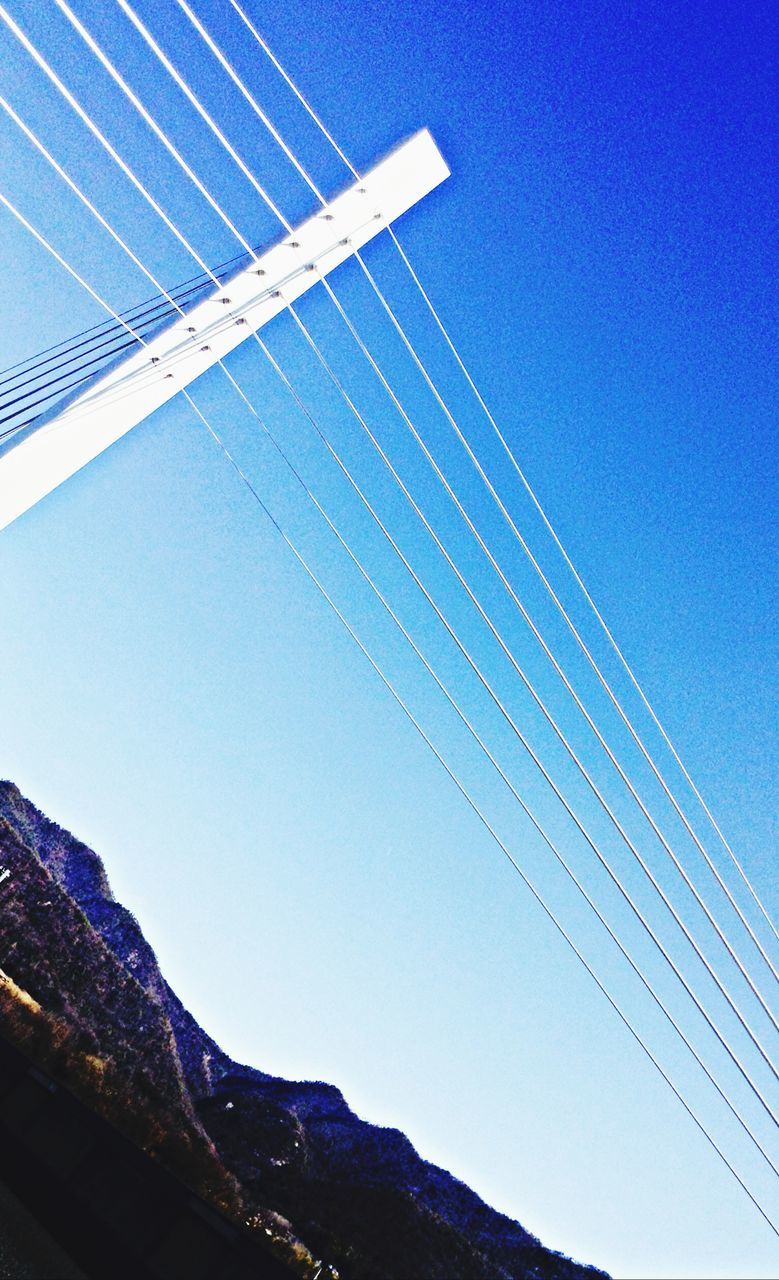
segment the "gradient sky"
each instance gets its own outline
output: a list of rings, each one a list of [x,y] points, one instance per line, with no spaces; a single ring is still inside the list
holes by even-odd
[[[116,895],[136,912],[168,978],[194,1014],[232,1055],[276,1073],[340,1085],[355,1111],[408,1132],[418,1150],[463,1178],[549,1244],[623,1278],[776,1277],[776,1241],[583,972],[187,408],[174,404],[145,423],[0,536],[1,767],[49,815],[94,846],[104,858]],[[359,167],[366,168],[419,126],[430,126],[452,169],[451,178],[398,224],[402,238],[549,514],[765,901],[779,907],[772,878],[776,837],[775,121],[773,5],[245,3],[278,54]],[[746,1179],[769,1205],[776,1188],[216,371],[195,388],[198,401]],[[268,368],[248,343],[230,365],[757,1130],[770,1142],[766,1120],[633,923]],[[266,337],[753,1072],[768,1073],[644,884],[285,316]],[[351,263],[333,278],[418,425],[765,990],[756,954],[665,806]],[[706,937],[699,916],[517,620],[323,298],[314,291],[300,308],[436,525],[698,936]],[[209,260],[216,263],[238,252],[48,0],[10,0],[9,8]],[[194,272],[186,254],[166,235],[26,57],[4,33],[2,91],[168,286]],[[0,121],[0,187],[117,308],[151,292],[7,120]],[[73,1],[244,231],[258,245],[278,232],[272,219],[167,82],[113,4]],[[3,368],[103,318],[96,306],[5,213],[0,222]],[[387,244],[366,253],[496,482],[615,681],[621,676]],[[311,211],[306,187],[294,180],[171,1],[138,0],[138,8],[294,221]],[[332,194],[347,181],[343,169],[220,0],[195,5],[299,152]],[[704,948],[766,1039],[766,1021],[713,941]],[[740,889],[713,841],[717,862],[736,894]]]

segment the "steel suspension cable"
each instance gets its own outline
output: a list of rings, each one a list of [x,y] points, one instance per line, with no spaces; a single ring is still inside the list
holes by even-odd
[[[229,60],[197,17],[186,0],[175,0],[179,7],[247,102],[310,189],[323,206],[327,203],[323,195],[271,120],[235,70]],[[127,0],[117,0],[124,11],[128,12],[130,7]]]
[[[55,378],[50,379],[45,386],[41,386],[25,391],[0,405],[0,412],[10,408],[14,411],[0,416],[1,425],[56,397],[93,378],[98,370],[83,372],[96,364],[105,364],[106,356],[100,355],[84,363],[79,370],[70,370]],[[137,344],[137,337],[119,344],[111,354],[115,355],[132,346]],[[75,372],[79,374],[73,381],[66,382]],[[59,388],[53,391],[48,389],[53,387]],[[64,386],[60,387],[57,385],[64,382]],[[13,410],[14,405],[20,406]],[[37,395],[37,399],[30,398]]]
[[[54,169],[59,176],[98,222],[108,233],[133,263],[181,316],[185,317],[185,312],[113,227],[85,193],[74,181],[64,168],[44,145],[34,132],[4,100],[0,100],[11,117],[27,138]],[[124,343],[125,346],[144,342],[143,338],[120,316],[120,323],[131,335],[133,343]]]
[[[540,892],[518,864],[505,843],[468,790],[442,755],[399,693],[353,629],[324,586],[272,514],[252,483],[195,404],[189,401],[231,465],[318,590],[348,632],[392,696],[445,771],[477,818],[504,854],[551,922],[582,964],[625,1026],[650,1060],[698,1128],[719,1156],[773,1232],[779,1237],[779,1230],[674,1084],[649,1047],[604,985],[562,924],[558,920]]]
[[[757,1085],[692,989],[653,929],[583,823],[564,796],[504,703],[442,612],[342,459],[323,433],[320,437],[383,535],[387,540],[524,749],[540,772],[637,919],[659,951],[723,1048],[775,1124],[779,1124],[779,1120]],[[359,422],[441,553],[479,611],[484,612],[465,580],[399,475],[366,421],[331,367],[293,306],[288,303],[288,308],[318,359],[338,390],[353,415]],[[773,1064],[735,1006],[647,867],[641,859],[641,864],[690,944],[775,1075]]]
[[[652,998],[654,1002],[679,1036],[718,1093],[774,1172],[779,1175],[779,1170],[763,1147],[756,1139],[674,1018],[602,914],[596,904],[563,855],[525,802],[485,741],[431,665],[391,605],[319,501],[274,434],[229,369],[225,367],[227,377],[309,500],[320,514],[337,540],[447,700],[459,718],[544,841]],[[321,435],[320,425],[264,342],[256,335],[266,356],[300,410],[312,425],[317,434]]]
[[[395,690],[324,588],[268,509],[254,486],[189,394],[185,389],[183,395],[199,419],[207,429],[239,476],[349,632],[395,699],[421,735],[478,818],[524,882],[557,930],[568,944],[634,1038],[758,1211],[774,1232],[779,1236],[779,1231],[705,1126],[686,1101],[640,1035],[603,984],[518,863],[485,815],[456,775],[440,754],[402,698]],[[125,323],[113,309],[5,197],[0,192],[0,201],[73,278],[84,287],[92,297],[121,323]],[[733,1111],[732,1106],[701,1061],[701,1065]],[[603,924],[626,956],[623,948],[604,920]],[[770,1159],[748,1129],[751,1137],[770,1164]],[[245,401],[244,396],[227,369],[221,365]],[[528,815],[542,835],[542,830],[530,813]],[[738,1121],[746,1127],[736,1111]],[[581,888],[588,901],[590,896]]]
[[[141,101],[95,39],[64,0],[54,0],[54,2],[111,77],[135,108],[158,139],[182,169],[201,195],[247,252],[253,253],[253,249],[244,238],[223,208],[191,168],[180,152]],[[266,194],[268,206],[279,220],[291,231],[291,227],[270,197]]]
[[[41,381],[69,365],[78,364],[79,368],[70,372],[78,372],[81,367],[80,362],[86,362],[87,358],[106,347],[111,347],[124,340],[124,334],[115,329],[110,335],[81,341],[73,341],[56,355],[40,358],[27,369],[0,380],[0,387],[8,387],[8,391],[0,393],[7,396]],[[133,327],[136,332],[143,324],[147,327],[158,320],[162,302],[149,310],[154,314],[143,319],[132,315]],[[107,359],[111,356],[111,351],[106,351],[101,358]],[[6,108],[5,100],[0,98],[0,105]]]
[[[115,325],[113,332],[105,338],[79,341],[71,340],[71,345],[67,346],[59,354],[40,360],[30,368],[0,381],[0,387],[15,383],[6,393],[0,392],[0,396],[10,394],[23,387],[30,386],[66,366],[84,361],[95,352],[105,347],[111,347],[124,340],[124,334]],[[137,308],[124,313],[131,322],[134,330],[148,329],[168,318],[173,311],[165,298],[145,309]],[[208,282],[185,288],[178,285],[169,291],[178,303],[192,301],[194,296],[213,286]],[[109,359],[114,352],[110,350],[103,354],[103,359]],[[83,348],[87,348],[79,354],[71,354]],[[7,105],[0,98],[0,105]]]
[[[696,798],[754,901],[777,939],[779,933],[746,872],[688,771],[570,557],[459,353],[441,317],[413,267],[393,228],[388,226],[388,233],[456,362],[521,482],[626,672]],[[594,658],[571,621],[564,615],[566,623],[683,823],[756,946],[775,976],[779,977],[748,922],[698,837],[632,723],[603,676]],[[299,88],[236,0],[227,1],[333,149],[356,180],[362,176],[343,151],[309,101]],[[309,181],[308,185],[316,192],[315,186]]]
[[[381,383],[450,498],[514,604],[602,748],[685,883],[775,1029],[779,1030],[777,1020],[685,870],[666,837],[660,829],[594,721],[483,537],[478,530],[380,368],[377,362],[355,328],[326,278],[322,277],[324,287],[351,335]],[[521,678],[526,681],[512,653],[494,631],[504,652]],[[611,812],[585,772],[585,777],[610,816]],[[533,696],[538,701],[535,691],[531,689]],[[568,744],[561,738],[571,754]],[[625,836],[617,823],[617,829]],[[542,705],[543,713],[549,718]]]
[[[83,339],[83,346],[98,339],[107,333],[117,331],[120,327],[109,321],[103,321],[58,342],[34,354],[7,366],[3,371],[4,377],[0,382],[0,386],[16,377],[23,377],[26,371],[21,366],[35,367],[38,363],[43,364],[48,362],[44,357],[49,357],[49,353],[62,353],[62,349],[75,349],[75,345],[82,345],[78,340]],[[135,307],[120,314],[129,317],[139,308]],[[50,355],[51,360],[58,360],[58,354]],[[13,370],[20,370],[19,374],[14,374]],[[95,335],[91,339],[88,335]]]
[[[118,331],[122,327],[111,321],[103,321],[46,348],[3,369],[3,375],[12,375],[13,371],[25,366],[35,367],[39,363],[48,363],[45,359],[52,352],[61,352],[62,348],[74,348],[83,344],[78,340],[84,339],[84,345],[97,340],[106,333]],[[120,313],[123,317],[130,318],[146,308],[154,309],[154,304],[163,305],[155,295]],[[202,280],[200,275],[196,275],[176,286],[171,292],[178,294],[192,286],[192,291],[209,286]],[[241,254],[220,264],[214,270],[220,275],[246,255]],[[4,376],[0,381],[0,386],[13,379]],[[15,376],[22,377],[27,370],[23,370]],[[50,358],[56,360],[59,356],[55,354]]]
[[[18,40],[95,138],[165,225],[214,285],[220,288],[222,283],[205,261],[118,152],[29,38],[0,3],[0,18]],[[177,310],[181,310],[155,278],[151,276],[125,243],[116,234],[88,200],[71,182],[71,187],[139,267],[175,306]],[[120,315],[116,313],[117,322],[130,333],[133,339],[138,337]],[[247,252],[256,260],[256,254],[253,248],[239,237]],[[67,178],[63,170],[52,160],[61,176]],[[179,163],[185,165],[182,156]]]
[[[362,261],[363,270],[376,295],[416,365],[506,522],[594,671],[608,696],[637,745],[643,747],[621,704],[603,675],[560,598],[497,491],[473,449],[438,390],[367,265]],[[716,867],[677,803],[664,786],[665,791],[695,844],[726,895],[753,942],[775,979],[779,979],[779,973],[725,884],[716,871]],[[661,778],[644,747],[642,753],[660,782]]]
[[[681,863],[651,817],[610,750],[600,734],[595,730],[602,745],[607,752],[611,761],[617,768],[630,790],[631,794],[652,826],[677,869],[690,889],[720,939],[774,1026],[777,1025],[774,1015],[750,977],[736,953],[728,941],[695,887],[694,887]],[[247,172],[247,168],[226,141],[222,133],[205,110],[182,76],[163,52],[148,30],[135,13],[127,0],[117,0],[118,4],[155,55],[185,94],[190,102],[220,140],[227,148],[230,155],[239,164],[241,171],[253,181],[252,176]],[[283,148],[323,205],[326,203],[324,197],[296,159],[253,96],[246,88],[218,47],[184,0],[175,0],[224,68],[249,102],[253,109]],[[391,319],[435,395],[440,405],[457,434],[486,483],[489,481],[452,416],[422,364],[372,275],[362,260],[361,255],[355,251],[356,256],[371,285]],[[550,592],[552,589],[532,554],[516,528],[512,526],[516,535],[520,538],[521,544]],[[585,715],[592,728],[594,728],[593,722],[574,693],[570,683],[563,677],[569,692],[575,697],[578,707]],[[774,1069],[770,1059],[750,1029],[748,1033],[769,1065]],[[505,577],[491,556],[491,561],[500,574],[504,583],[508,585]],[[263,198],[268,202],[263,189],[254,181],[255,187]],[[325,286],[331,298],[337,301],[331,287],[325,281]],[[735,1011],[735,1005],[723,989],[727,1001]],[[290,224],[281,217],[286,230],[292,231]],[[268,206],[280,217],[277,208],[272,203]],[[60,7],[67,8],[63,0],[55,0]],[[500,501],[497,494],[492,490],[496,500]],[[512,589],[512,597],[519,603]],[[556,596],[552,592],[554,600],[560,604]],[[555,668],[563,675],[556,662]],[[719,979],[715,977],[714,981],[720,986]],[[372,361],[374,369],[379,372],[374,362]],[[551,657],[545,644],[545,652]],[[534,634],[540,639],[535,627]],[[609,812],[609,816],[613,819],[613,815]],[[145,111],[144,118],[148,118]],[[509,519],[508,512],[504,512]],[[185,171],[189,171],[185,165]],[[415,438],[419,439],[415,432]],[[764,957],[770,963],[768,958]]]
[[[221,287],[221,282],[201,256],[194,248],[102,132],[33,43],[10,15],[4,5],[0,2],[0,18],[5,24],[64,98],[93,135],[160,218],[186,251],[192,256],[202,270],[217,287]]]
[[[251,169],[234,148],[213,118],[190,88],[186,81],[154,39],[150,32],[126,0],[115,1],[131,22],[144,41],[157,58],[197,112],[266,205],[279,220],[287,232],[291,233],[293,229],[283,213],[272,200]]]
[[[779,980],[779,973],[758,938],[666,783],[592,656],[572,620],[499,496],[433,382],[393,311],[382,294],[359,252],[355,251],[355,256],[454,430],[480,476],[552,599],[626,726],[639,747],[705,861],[774,978]],[[185,0],[175,0],[258,116],[323,205],[325,198],[255,99]],[[739,958],[735,962],[744,974],[749,985],[775,1025],[774,1017],[741,963]],[[163,62],[190,99],[196,101],[180,75],[162,55]],[[689,880],[675,855],[670,854],[688,885]],[[132,12],[126,0],[117,1],[128,15]],[[160,53],[155,41],[146,33],[148,43]],[[136,28],[141,30],[143,25],[134,17]],[[397,244],[395,233],[390,226],[389,233]],[[714,923],[708,908],[704,908],[708,918]],[[242,14],[257,38],[264,43]],[[725,942],[727,949],[735,956],[729,944]],[[718,933],[722,936],[719,926],[715,924]],[[697,890],[692,890],[700,902]]]
[[[139,100],[107,58],[91,36],[72,14],[64,0],[54,0],[66,15],[70,17],[76,29],[112,76],[115,81],[122,88],[126,95],[142,116],[151,126],[156,134],[174,157],[187,175],[195,184],[202,193],[203,187],[183,158],[170,143],[166,136],[142,105]],[[728,993],[686,929],[680,918],[673,908],[657,882],[635,849],[630,843],[622,828],[618,826],[620,833],[639,861],[646,873],[657,890],[679,926],[682,930],[701,961],[704,965],[749,1036],[767,1063],[776,1074],[772,1063],[759,1041]],[[776,1118],[760,1092],[755,1085],[750,1076],[731,1049],[714,1024],[710,1022],[712,1029],[738,1068],[765,1108],[776,1122]],[[248,251],[251,252],[251,248],[213,199],[209,199],[209,202]],[[574,760],[581,769],[579,762],[570,750],[566,741],[555,724],[546,711],[543,704],[539,703],[550,722],[553,726]],[[105,145],[110,148],[103,136],[82,110],[78,108],[80,114],[85,121],[89,123],[92,130]],[[574,821],[579,822],[574,813],[570,810],[559,791],[554,785],[548,774],[544,771],[545,776],[549,784],[553,786],[558,797],[564,804]],[[674,966],[675,972],[698,1007],[708,1020],[708,1016],[700,1005],[690,989]],[[193,254],[196,260],[202,262],[187,243],[181,233],[177,231],[178,238]],[[123,162],[122,167],[129,177],[135,177]],[[136,180],[136,185],[151,201],[151,198]],[[582,827],[582,832],[589,843],[592,843],[588,835]],[[38,54],[37,60],[43,64],[45,69],[46,65]],[[611,811],[607,809],[612,821],[616,821]],[[593,844],[593,849],[601,859],[600,853]],[[593,785],[587,774],[584,774],[591,786]],[[670,958],[664,951],[663,953],[671,964]],[[611,874],[611,869],[604,863]],[[600,798],[596,788],[595,794]],[[541,768],[540,762],[536,757],[537,762]],[[479,608],[478,602],[472,597]],[[112,148],[111,155],[115,155]],[[463,585],[467,586],[462,578]],[[160,215],[164,217],[161,210]],[[532,687],[528,685],[533,693]]]
[[[171,306],[185,318],[185,313],[173,297],[139,258],[89,198],[18,114],[4,100],[0,99],[11,117],[28,139],[32,143],[98,222],[109,234],[135,266],[144,274]],[[119,326],[125,329],[139,341],[145,345],[144,339],[137,335],[124,318],[117,313]],[[111,402],[117,396],[100,399],[100,406]],[[228,372],[221,360],[217,361],[227,375]],[[249,253],[256,259],[255,251],[250,248]],[[14,213],[19,217],[19,213],[14,209]],[[190,250],[194,256],[194,250]]]
[[[465,365],[438,313],[407,257],[393,230],[389,228],[390,235],[477,400],[491,425],[512,465],[604,633],[676,763],[762,915],[778,941],[779,932],[744,868],[682,760],[677,749],[659,718],[642,686],[575,566],[543,507]],[[710,868],[730,898],[730,894],[712,864]],[[693,833],[686,819],[674,801],[674,806],[690,832]]]

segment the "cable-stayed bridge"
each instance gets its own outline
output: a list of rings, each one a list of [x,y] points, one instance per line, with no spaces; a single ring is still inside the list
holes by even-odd
[[[0,509],[6,524],[180,392],[337,267],[443,179],[449,171],[429,134],[422,132],[323,208],[276,245],[259,254],[247,249],[251,264],[230,274],[222,285],[216,273],[206,274],[206,281],[215,288],[204,298],[187,304],[187,284],[175,294],[161,294],[143,309],[152,332],[138,333],[131,318],[113,314],[114,331],[121,340],[114,344],[101,330],[93,339],[78,337],[60,354],[24,369],[24,377],[10,380],[3,425],[7,428],[5,461],[0,476]],[[26,418],[40,403],[42,388],[56,400],[50,409]],[[66,379],[81,389],[63,397],[56,384]],[[172,314],[169,320],[160,319],[160,302]],[[90,376],[89,370],[95,363],[108,366]],[[128,346],[141,349],[119,356]],[[16,418],[22,420],[15,429],[8,425]]]
[[[183,49],[164,49],[128,0],[115,0],[160,75],[168,77],[203,122],[233,176],[237,173],[279,225],[276,238],[260,246],[238,227],[193,155],[185,155],[155,115],[152,94],[137,91],[83,19],[64,0],[51,0],[100,74],[106,76],[191,187],[231,236],[240,258],[213,269],[178,221],[93,117],[11,7],[0,5],[5,30],[124,182],[191,259],[199,275],[166,289],[143,246],[120,232],[93,192],[31,127],[25,102],[0,100],[23,148],[34,151],[145,280],[152,296],[131,310],[115,309],[98,284],[58,248],[56,235],[0,192],[6,215],[21,225],[58,270],[82,287],[107,317],[102,324],[6,371],[0,382],[0,526],[6,526],[154,411],[180,396],[341,622],[547,917],[559,941],[572,949],[611,1007],[770,1228],[777,1233],[777,1215],[764,1191],[777,1173],[777,932],[748,873],[721,829],[559,538],[405,251],[392,224],[447,179],[449,168],[429,132],[419,132],[362,175],[352,166],[238,0],[227,0],[224,14],[241,26],[349,173],[349,187],[324,194],[205,21],[185,0],[173,0],[190,26],[191,39],[307,187],[316,211],[292,223],[242,148],[209,113]],[[592,963],[558,905],[539,890],[524,864],[521,843],[507,840],[411,701],[395,684],[199,402],[198,379],[211,369],[224,379],[224,395],[245,408],[280,457],[304,503],[315,511],[496,777],[566,884],[579,896],[613,948],[615,963],[629,968],[673,1042],[689,1057],[696,1086],[679,1082],[634,1010],[615,995],[613,982]],[[440,670],[399,603],[378,581],[339,519],[285,449],[230,362],[231,352],[244,343],[254,347],[339,473],[347,491],[488,706],[490,715],[476,719],[461,688]],[[421,569],[323,418],[260,333],[280,316],[287,317],[385,477],[448,571],[471,621],[465,630],[450,598]],[[447,351],[451,367],[506,464],[499,481],[487,464],[480,436],[466,431],[450,390],[432,369],[362,249],[379,236],[390,240],[412,291]],[[371,372],[383,402],[381,416],[360,406],[297,303],[308,291],[320,291],[350,340],[350,357]],[[423,411],[398,368],[387,366],[338,282],[343,264],[355,266],[427,398]],[[456,547],[430,512],[426,490],[412,487],[393,452],[385,415],[419,453],[428,478],[464,536]],[[463,455],[485,503],[498,518],[513,549],[508,558],[471,510],[451,464],[452,454]],[[557,553],[549,571],[515,516],[511,485],[528,497]],[[595,770],[525,655],[537,653],[599,760]],[[565,640],[562,644],[516,584],[515,561],[525,564]],[[545,805],[520,786],[513,761],[495,747],[495,724],[539,782]],[[586,634],[567,602],[571,582],[597,625],[600,649]],[[500,682],[470,639],[474,627],[488,636],[503,664]],[[561,839],[543,817],[547,803],[556,806],[571,836]],[[445,446],[433,445],[420,424],[432,410]],[[528,696],[534,719],[517,714],[513,690]],[[569,838],[587,853],[587,872],[570,852]]]

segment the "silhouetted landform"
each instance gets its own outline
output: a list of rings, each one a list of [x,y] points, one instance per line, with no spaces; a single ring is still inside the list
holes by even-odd
[[[229,1221],[111,1124],[0,1036],[0,1172],[6,1184],[0,1183],[0,1280],[291,1280],[296,1272],[259,1243],[257,1235]]]
[[[215,1210],[263,1255],[305,1280],[565,1280],[607,1280],[605,1274],[549,1250],[514,1221],[488,1207],[465,1184],[422,1159],[402,1133],[363,1122],[349,1108],[338,1089],[328,1084],[286,1081],[232,1061],[198,1025],[167,984],[134,916],[113,898],[100,857],[37,810],[10,782],[0,782],[0,1029],[8,1041]]]

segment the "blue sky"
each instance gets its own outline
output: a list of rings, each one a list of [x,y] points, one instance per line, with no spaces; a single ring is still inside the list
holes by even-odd
[[[0,771],[104,856],[116,894],[136,911],[175,989],[231,1054],[286,1075],[338,1083],[360,1115],[403,1128],[425,1155],[462,1177],[550,1244],[622,1277],[773,1277],[776,1243],[528,895],[183,404],[161,411],[1,536],[0,660],[5,675]],[[420,4],[246,6],[357,165],[367,168],[405,135],[429,125],[452,169],[452,177],[398,227],[407,248],[589,587],[765,900],[776,904],[774,291],[770,6],[483,5],[479,10]],[[196,397],[663,1061],[767,1204],[776,1190],[265,443],[213,372]],[[257,352],[241,349],[230,365],[743,1109],[764,1135],[767,1126]],[[735,1043],[735,1026],[285,317],[267,339]],[[630,830],[701,939],[705,929],[323,299],[312,293],[300,309]],[[351,265],[333,281],[409,403],[418,426],[725,922],[730,917]],[[211,262],[238,250],[224,226],[197,199],[51,5],[13,0],[10,10]],[[168,285],[192,275],[192,266],[9,38],[3,37],[3,92]],[[0,186],[116,307],[135,303],[150,290],[7,121],[1,122]],[[73,4],[256,244],[276,236],[271,217],[161,76],[115,6]],[[4,367],[102,318],[96,306],[4,215],[0,245],[7,304],[0,320]],[[467,431],[611,675],[619,675],[386,244],[367,253]],[[136,6],[294,220],[311,205],[171,1]],[[196,6],[328,193],[348,176],[218,0]],[[767,1026],[730,967],[721,967],[753,1022],[767,1039]],[[762,1085],[767,1078],[747,1041],[738,1050]],[[729,931],[763,981],[736,921]]]

